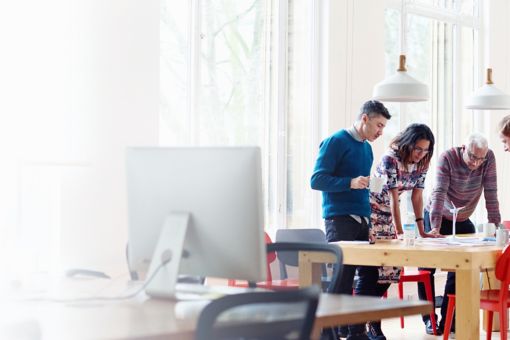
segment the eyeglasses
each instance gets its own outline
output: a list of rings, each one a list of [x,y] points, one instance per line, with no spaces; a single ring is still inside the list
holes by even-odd
[[[467,153],[470,160],[475,163],[484,163],[482,162],[486,161],[486,157],[478,157],[476,156],[468,150],[467,149]]]
[[[416,146],[413,148],[413,152],[414,151],[421,154],[422,153],[428,154],[427,153],[431,150],[427,149],[424,149],[420,147]]]

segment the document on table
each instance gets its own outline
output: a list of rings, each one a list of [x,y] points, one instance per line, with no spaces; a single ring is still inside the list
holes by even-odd
[[[424,245],[431,245],[440,247],[443,246],[459,246],[463,247],[474,246],[490,246],[495,245],[495,240],[485,238],[475,237],[456,237],[455,239],[451,237],[446,237],[444,238],[421,238],[416,240],[417,244]]]
[[[339,244],[369,244],[369,241],[338,241]]]

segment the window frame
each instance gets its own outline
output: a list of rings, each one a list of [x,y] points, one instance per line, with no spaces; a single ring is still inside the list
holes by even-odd
[[[263,176],[266,218],[265,229],[274,230],[279,228],[298,227],[288,225],[288,199],[287,195],[290,183],[288,181],[288,145],[289,127],[288,123],[289,111],[289,62],[288,58],[289,40],[289,4],[291,0],[260,0],[266,2],[267,13],[266,52],[264,103],[264,132],[262,150]],[[312,142],[305,146],[312,156],[316,154],[325,125],[324,119],[327,115],[321,114],[321,87],[322,82],[320,61],[323,57],[320,34],[324,30],[320,19],[326,5],[320,0],[307,0],[302,3],[309,9],[306,14],[310,30],[307,34],[307,45],[311,46],[307,60],[311,81],[306,90],[310,95],[310,107],[305,110],[309,112],[311,124],[309,130]],[[200,53],[201,29],[200,24],[203,0],[190,0],[188,10],[189,16],[188,33],[189,45],[187,58],[188,62],[186,85],[187,97],[185,122],[186,132],[185,143],[189,145],[200,145],[200,132],[198,126],[200,98]],[[313,192],[307,180],[303,185],[308,192],[304,195],[310,195],[312,203],[307,218],[307,224],[315,226],[321,218],[320,193]],[[311,176],[314,159],[310,159],[309,172]],[[159,141],[163,140],[161,135]]]
[[[476,36],[473,46],[474,65],[480,65],[480,60],[483,60],[483,48],[485,35],[483,21],[485,11],[480,1],[476,2],[473,16],[460,13],[460,1],[455,1],[455,10],[442,9],[432,5],[428,6],[423,4],[407,3],[404,12],[406,24],[408,15],[413,15],[450,24],[453,26],[453,61],[452,70],[453,74],[451,83],[453,95],[452,102],[452,110],[450,120],[452,124],[452,131],[450,136],[446,132],[440,133],[438,129],[439,120],[437,113],[432,116],[431,127],[436,137],[436,151],[433,157],[427,177],[427,184],[424,193],[424,207],[427,203],[426,196],[431,193],[435,180],[435,166],[441,152],[451,147],[464,144],[465,136],[461,134],[462,128],[461,121],[466,118],[463,106],[464,101],[460,87],[462,62],[461,64],[462,34],[463,28],[468,28],[475,31]],[[483,131],[486,125],[480,111],[473,110],[470,115],[472,126],[478,126]],[[401,1],[389,0],[387,8],[402,12]],[[475,212],[474,219],[480,219],[483,214],[484,199],[482,197]],[[413,212],[410,193],[406,198],[405,203],[401,208],[405,211]],[[479,84],[483,71],[479,66],[474,71],[474,84]],[[406,115],[407,104],[400,103],[399,108],[401,118]],[[401,119],[399,123],[399,132],[406,127],[406,121]],[[442,142],[445,146],[444,150],[439,150],[437,146]]]

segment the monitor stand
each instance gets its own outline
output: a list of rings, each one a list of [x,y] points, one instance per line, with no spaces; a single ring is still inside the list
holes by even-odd
[[[170,213],[166,218],[159,237],[151,262],[147,278],[147,280],[151,280],[145,289],[146,294],[152,297],[161,298],[175,298],[175,290],[178,277],[180,261],[183,256],[183,247],[186,233],[189,223],[190,213]],[[163,266],[161,264],[166,262]]]
[[[245,288],[224,286],[206,286],[196,283],[177,283],[181,260],[189,256],[188,252],[183,248],[190,217],[190,213],[171,213],[166,218],[159,237],[151,262],[146,280],[150,280],[145,289],[146,294],[153,298],[161,298],[177,300],[210,300],[218,298],[225,295],[243,293],[254,290],[249,288]]]

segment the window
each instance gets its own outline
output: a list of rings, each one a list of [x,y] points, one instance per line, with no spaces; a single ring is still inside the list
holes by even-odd
[[[308,186],[319,141],[314,140],[318,134],[314,130],[317,126],[315,73],[314,69],[316,34],[316,3],[305,0],[273,1],[267,0],[163,0],[161,4],[160,139],[161,145],[260,145],[263,153],[263,178],[265,189],[267,227],[274,228],[308,226],[317,218],[310,207],[318,204],[317,197]]]
[[[186,144],[205,145],[219,145],[262,144],[264,124],[263,97],[264,97],[265,17],[265,1],[171,1],[162,2],[161,29],[161,110],[160,139],[162,144],[182,145]]]
[[[429,101],[396,105],[390,105],[394,112],[398,112],[388,125],[387,142],[398,131],[402,130],[411,123],[418,122],[428,124],[433,131],[436,139],[434,158],[427,176],[425,196],[432,190],[435,174],[435,161],[442,151],[464,142],[464,138],[475,130],[475,119],[473,111],[463,109],[463,100],[473,92],[477,83],[477,58],[479,29],[478,8],[478,1],[474,0],[421,0],[413,3],[408,3],[406,9],[406,50],[408,70],[412,76],[428,85],[431,95]],[[400,24],[400,9],[388,8],[385,15],[386,25],[386,72],[391,75],[397,67]],[[412,210],[411,202],[407,202],[407,209]]]

